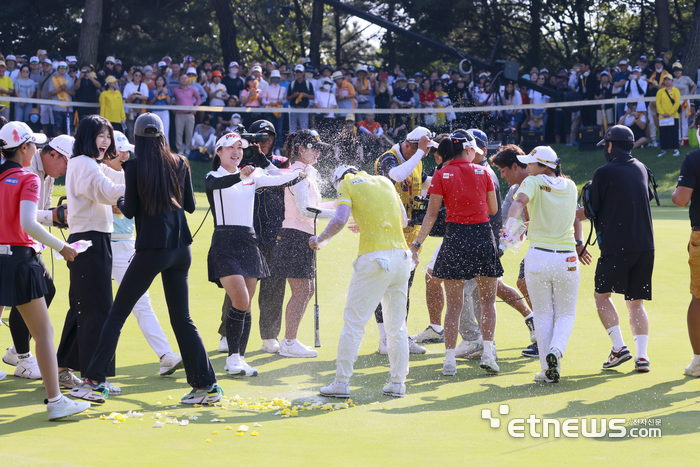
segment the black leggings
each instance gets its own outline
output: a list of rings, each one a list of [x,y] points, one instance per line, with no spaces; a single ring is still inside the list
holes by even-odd
[[[200,335],[190,316],[189,309],[189,297],[188,274],[192,259],[190,246],[173,249],[149,249],[137,250],[124,276],[102,331],[97,349],[84,376],[95,381],[105,381],[110,363],[116,350],[121,331],[126,320],[137,301],[148,289],[157,275],[161,274],[164,293],[170,317],[170,321],[180,349],[188,383],[195,388],[206,388],[216,383],[216,378]]]
[[[375,310],[375,319],[378,324],[383,324],[383,315],[381,303],[380,303]],[[415,273],[415,269],[411,271],[409,278],[407,295],[409,295],[410,295],[410,290],[414,279]],[[407,310],[406,320],[407,320],[410,303],[410,298],[407,296],[406,312]]]
[[[9,317],[9,326],[14,348],[17,354],[24,354],[30,352],[30,343],[31,335],[19,311],[16,307],[12,307]],[[40,256],[38,260],[44,271],[44,278],[48,291],[44,298],[48,309],[55,295],[56,291],[53,281],[50,274]]]

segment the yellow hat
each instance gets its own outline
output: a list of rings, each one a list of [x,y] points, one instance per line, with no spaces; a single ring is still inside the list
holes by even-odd
[[[117,80],[114,76],[110,75],[105,79],[105,83],[108,84],[113,82],[117,82]]]

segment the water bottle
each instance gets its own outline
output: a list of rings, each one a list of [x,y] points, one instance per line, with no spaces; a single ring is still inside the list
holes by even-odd
[[[499,247],[504,253],[507,249],[511,249],[513,252],[517,253],[524,242],[524,238],[523,234],[527,231],[527,226],[520,219],[509,218],[507,222],[499,242]]]
[[[78,253],[82,253],[92,246],[93,244],[91,240],[80,240],[70,244],[70,246],[74,248]],[[60,252],[54,249],[54,255],[57,260],[61,260],[64,259]]]

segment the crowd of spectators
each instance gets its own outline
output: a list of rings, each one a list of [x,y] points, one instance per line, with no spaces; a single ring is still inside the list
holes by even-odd
[[[56,100],[56,105],[2,102],[4,118],[23,121],[50,136],[64,133],[86,115],[98,112],[131,138],[135,118],[145,109],[124,109],[124,103],[164,106],[157,113],[164,122],[171,146],[193,158],[211,158],[211,140],[222,132],[264,118],[285,134],[302,129],[317,129],[326,140],[343,140],[343,152],[355,156],[382,149],[400,140],[418,124],[439,132],[448,131],[454,126],[478,127],[486,131],[491,139],[518,143],[524,131],[541,133],[544,142],[576,145],[579,128],[620,123],[630,126],[638,137],[638,144],[677,150],[679,144],[687,144],[690,117],[696,112],[694,100],[675,100],[674,96],[695,94],[699,85],[688,76],[679,61],[670,61],[665,50],[651,60],[641,54],[634,66],[624,57],[613,66],[594,66],[584,57],[570,69],[533,67],[523,76],[532,86],[502,80],[492,83],[491,72],[479,71],[464,75],[458,69],[408,72],[398,65],[387,71],[370,66],[338,67],[253,61],[248,66],[234,62],[224,65],[188,56],[176,61],[167,56],[153,64],[134,63],[127,66],[111,55],[99,67],[77,61],[76,57],[39,50],[35,56],[0,54],[0,100],[3,95]],[[518,109],[523,104],[547,104],[551,98],[546,91],[559,92],[568,101],[657,96],[657,102],[573,107]],[[201,105],[251,108],[243,113],[167,110],[169,105]],[[328,109],[328,113],[259,112],[258,108]],[[460,108],[490,106],[491,112],[461,112]],[[71,101],[93,103],[95,108],[70,107]],[[373,109],[392,109],[396,112],[374,114]],[[412,113],[412,109],[435,109],[430,113]],[[362,109],[368,112],[353,114],[344,109]],[[285,138],[277,138],[277,153]]]

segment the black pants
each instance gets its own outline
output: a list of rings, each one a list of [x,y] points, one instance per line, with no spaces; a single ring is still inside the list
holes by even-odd
[[[286,290],[286,279],[278,277],[269,277],[258,280],[258,303],[260,311],[259,324],[261,339],[278,339],[281,329],[281,325],[284,303],[284,298]],[[226,336],[226,319],[229,311],[232,305],[230,298],[226,293],[222,307],[222,317],[219,332],[220,336]],[[272,244],[260,245],[259,249],[268,265],[272,263],[272,255],[275,245],[273,242]]]
[[[30,352],[30,343],[31,335],[18,309],[13,306],[9,316],[9,325],[14,347],[17,354],[24,354]],[[44,271],[44,278],[48,291],[44,298],[48,309],[55,295],[56,290],[50,274],[39,254],[38,261]]]
[[[659,135],[660,147],[662,150],[671,149],[679,149],[679,119],[674,119],[674,126],[659,126]]]
[[[160,273],[172,327],[181,352],[188,383],[195,388],[204,388],[216,383],[216,378],[200,335],[190,316],[189,309],[189,297],[188,274],[191,263],[191,250],[189,246],[172,250],[166,249],[151,249],[137,250],[125,274],[99,338],[99,344],[85,374],[91,380],[104,381],[109,371],[124,323],[138,300],[148,289],[156,276]]]
[[[408,294],[406,308],[407,313],[406,318],[407,319],[410,306],[410,290],[414,279],[415,273],[415,268],[410,274],[408,284]],[[383,324],[383,315],[381,302],[375,310],[375,319],[378,324]]]
[[[581,115],[581,126],[595,126],[597,122],[596,115],[597,117],[596,111],[596,107],[592,106],[583,106],[580,111]]]
[[[92,231],[73,234],[68,237],[68,244],[80,240],[91,240],[93,245],[84,252],[78,255],[73,262],[67,262],[70,277],[69,298],[70,309],[67,314],[57,354],[58,366],[79,370],[84,375],[99,343],[100,335],[113,302],[112,281],[112,256],[110,234]],[[108,376],[113,376],[115,372],[114,353],[107,370]]]

